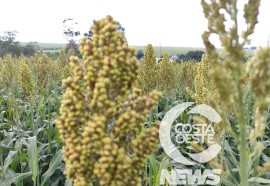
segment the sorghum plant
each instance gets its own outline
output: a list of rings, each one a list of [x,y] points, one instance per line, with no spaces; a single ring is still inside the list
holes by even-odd
[[[174,74],[176,83],[175,86],[180,87],[180,89],[192,88],[194,83],[195,78],[197,74],[197,69],[198,65],[196,61],[190,60],[188,61],[177,63],[173,63],[172,65],[174,70]]]
[[[17,80],[17,70],[16,66],[14,62],[14,60],[10,54],[7,54],[3,59],[1,73],[0,72],[1,80],[5,88],[8,89],[12,86],[13,82]]]
[[[215,87],[214,89],[213,80],[209,77],[208,73],[212,68],[205,54],[202,57],[201,61],[197,66],[197,74],[195,77],[194,83],[195,85],[195,90],[194,94],[187,86],[187,91],[190,96],[195,100],[197,104],[201,104],[203,103],[208,104],[214,107],[218,105],[221,105],[221,101],[218,94],[217,93]],[[210,104],[213,102],[218,103],[214,105],[212,105]]]
[[[250,42],[248,38],[254,31],[255,26],[257,23],[257,18],[259,11],[260,0],[249,0],[244,9],[244,17],[247,28],[242,33],[240,38],[239,33],[237,0],[225,0],[219,1],[211,0],[209,4],[208,1],[201,0],[204,14],[208,21],[208,30],[202,36],[206,49],[207,56],[210,60],[213,67],[209,74],[213,79],[214,84],[218,92],[224,103],[224,108],[229,109],[234,113],[234,117],[237,125],[233,131],[237,139],[240,158],[239,170],[240,180],[240,185],[244,186],[249,185],[249,181],[250,176],[256,176],[256,165],[253,161],[260,156],[264,148],[264,144],[260,140],[264,133],[266,123],[264,116],[265,109],[269,106],[269,49],[261,49],[257,54],[250,64],[249,90],[245,90],[242,85],[244,78],[242,71],[242,60],[244,56],[244,46]],[[211,35],[218,35],[225,54],[223,62],[219,62],[219,54],[209,39]],[[254,110],[254,119],[252,120],[253,116],[250,110],[249,96],[251,91],[253,93],[255,101]],[[229,18],[232,26],[228,28],[225,18]],[[249,128],[254,122],[254,126],[250,133],[250,138],[248,138]],[[250,161],[255,164],[248,163]],[[255,171],[251,171],[253,168]]]
[[[144,91],[142,92],[148,93],[155,89],[158,85],[158,67],[156,61],[156,57],[155,52],[152,45],[150,44],[149,43],[146,47],[144,55],[144,59],[141,64],[140,66],[138,83],[138,87]]]
[[[160,93],[156,91],[150,92],[149,97],[141,95],[141,90],[135,89],[132,95],[131,91],[138,74],[138,64],[136,57],[135,50],[128,47],[126,40],[123,34],[117,30],[118,26],[117,22],[111,17],[107,17],[98,21],[94,21],[92,28],[93,32],[93,40],[83,38],[81,41],[80,51],[83,57],[83,63],[76,57],[70,57],[70,64],[73,69],[73,75],[64,80],[63,83],[65,90],[60,110],[60,116],[56,122],[58,128],[60,129],[61,137],[63,141],[63,153],[66,166],[65,175],[73,181],[76,186],[96,185],[107,186],[127,186],[125,185],[137,186],[141,185],[140,175],[140,171],[145,159],[151,152],[155,151],[158,140],[158,127],[148,128],[138,136],[149,113],[160,97]],[[122,98],[128,96],[125,103]]]
[[[48,56],[46,54],[42,54],[40,58],[39,56],[38,59],[36,63],[35,64],[35,72],[37,84],[37,87],[39,92],[45,89],[46,86],[49,82],[51,74],[51,69],[52,63]]]
[[[19,78],[19,83],[22,88],[24,94],[28,96],[33,95],[35,89],[35,85],[33,80],[33,76],[31,71],[29,67],[23,59],[22,61],[20,61]]]
[[[172,64],[171,65],[169,57],[167,53],[165,53],[161,61],[158,65],[158,86],[162,92],[172,92],[176,87],[175,75],[174,72]]]

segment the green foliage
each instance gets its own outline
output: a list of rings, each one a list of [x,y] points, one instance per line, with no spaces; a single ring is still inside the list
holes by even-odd
[[[14,56],[20,56],[21,53],[25,55],[26,56],[33,56],[34,54],[38,49],[37,43],[35,42],[31,42],[27,44],[25,45],[27,46],[21,46],[19,42],[15,41],[17,33],[17,31],[6,31],[3,36],[0,36],[0,57],[2,57],[8,54],[10,54]]]
[[[41,185],[64,185],[65,179],[63,172],[64,163],[58,160],[61,155],[61,143],[57,134],[57,130],[54,125],[54,120],[59,110],[61,95],[61,91],[60,87],[48,87],[48,94],[37,94],[30,99],[24,96],[24,94],[18,85],[8,89],[0,90],[0,174],[0,185],[8,186],[12,183],[19,186],[20,185],[34,186]]]
[[[143,57],[144,57],[144,53],[143,50],[138,50],[137,53],[136,58],[137,56],[138,61],[139,60]]]
[[[38,43],[36,42],[30,42],[28,43],[24,46],[22,46],[22,51],[23,55],[28,56],[34,56],[34,55],[39,49]]]
[[[0,36],[0,56],[2,57],[6,55],[7,54],[15,55],[19,56],[22,51],[22,49],[18,42],[15,41],[16,36],[17,32],[15,31],[8,31],[3,33],[5,34],[2,36]]]
[[[198,50],[194,51],[188,51],[188,52],[184,54],[180,54],[176,55],[178,56],[178,61],[183,61],[194,60],[198,62],[201,60],[202,56],[204,53],[204,51],[201,51]]]

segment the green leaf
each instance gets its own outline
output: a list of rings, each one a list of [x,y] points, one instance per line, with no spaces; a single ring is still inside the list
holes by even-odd
[[[62,157],[62,151],[60,150],[58,150],[50,162],[48,170],[42,175],[41,182],[41,186],[45,186],[47,183],[51,175],[55,172],[58,167],[59,169],[59,165],[60,165],[63,158]]]
[[[5,173],[8,167],[12,162],[13,161],[13,157],[17,154],[17,151],[9,151],[9,153],[7,157],[4,162],[3,170]]]
[[[150,185],[152,185],[152,181],[156,179],[157,171],[157,161],[153,154],[149,156],[149,166],[150,170],[149,175],[150,173],[149,178],[150,180],[149,181]]]
[[[155,179],[153,185],[155,186],[159,186],[160,179],[162,170],[164,169],[168,169],[168,168],[170,164],[170,162],[168,158],[164,157],[161,162],[159,166],[159,169],[155,177]]]
[[[259,183],[270,184],[270,180],[268,179],[266,179],[258,177],[253,177],[248,180],[250,182],[255,182]]]
[[[73,186],[73,184],[71,180],[67,179],[65,181],[65,185],[63,186]]]
[[[32,179],[35,183],[39,170],[38,161],[38,152],[37,145],[36,136],[32,137],[29,137],[28,140],[28,145],[27,143],[28,151],[28,159],[30,171],[32,172]]]
[[[11,175],[7,176],[6,176],[4,180],[0,179],[0,185],[3,186],[9,186],[13,183],[17,182],[31,175],[31,172],[26,172],[28,173],[15,173]]]

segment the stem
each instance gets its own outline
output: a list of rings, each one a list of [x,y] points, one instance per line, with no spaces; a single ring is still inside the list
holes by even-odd
[[[249,185],[248,180],[248,171],[249,171],[247,166],[248,162],[247,151],[247,141],[246,137],[247,135],[245,115],[245,111],[244,96],[243,92],[241,88],[240,80],[241,76],[241,65],[240,67],[241,62],[241,58],[233,56],[237,59],[234,60],[237,61],[237,67],[235,75],[235,80],[237,88],[238,102],[238,109],[239,113],[238,118],[240,133],[240,140],[239,138],[240,145],[239,149],[240,157],[240,171],[239,169],[240,175],[240,185],[243,186],[247,186]],[[238,29],[237,12],[238,14],[237,5],[237,0],[234,0],[233,5],[233,16],[232,18],[235,24],[236,29],[236,33],[238,33]],[[236,46],[240,45],[239,44],[239,37],[236,37],[235,40],[236,42]],[[243,51],[238,51],[241,52]]]
[[[3,179],[5,179],[5,172],[3,168],[4,164],[3,158],[2,149],[1,142],[3,141],[0,141],[0,154],[1,164],[1,168],[3,176]]]
[[[99,182],[98,181],[98,180],[94,181],[93,182],[93,186],[100,186]]]
[[[248,170],[247,165],[248,161],[247,154],[247,140],[246,138],[247,134],[245,116],[245,109],[243,99],[243,93],[241,89],[241,86],[239,82],[239,78],[241,77],[241,70],[239,67],[237,70],[237,77],[236,81],[237,85],[238,96],[239,108],[238,106],[239,114],[238,118],[240,129],[240,149],[239,147],[240,155],[240,181],[241,179],[240,185],[243,186],[248,186]]]
[[[40,186],[40,181],[39,177],[40,173],[38,171],[37,180],[37,186]]]
[[[149,168],[149,186],[152,186],[152,169],[151,164],[149,159],[148,158]]]

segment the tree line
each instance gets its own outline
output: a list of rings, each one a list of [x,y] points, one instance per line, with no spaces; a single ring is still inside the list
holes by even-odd
[[[202,61],[201,60],[201,58],[204,53],[205,52],[198,50],[194,50],[196,51],[188,51],[187,53],[183,54],[177,54],[176,57],[177,55],[177,60],[175,61],[180,62],[185,61],[194,60],[198,62]],[[142,50],[138,50],[137,53],[137,59],[143,59],[144,55],[144,51]]]
[[[17,31],[6,31],[1,35],[0,36],[0,57],[2,57],[6,55],[7,54],[11,54],[14,56],[18,56],[22,54],[26,56],[33,56],[35,53],[39,48],[37,42],[30,42],[24,46],[23,45],[22,47],[18,41],[16,41]]]

